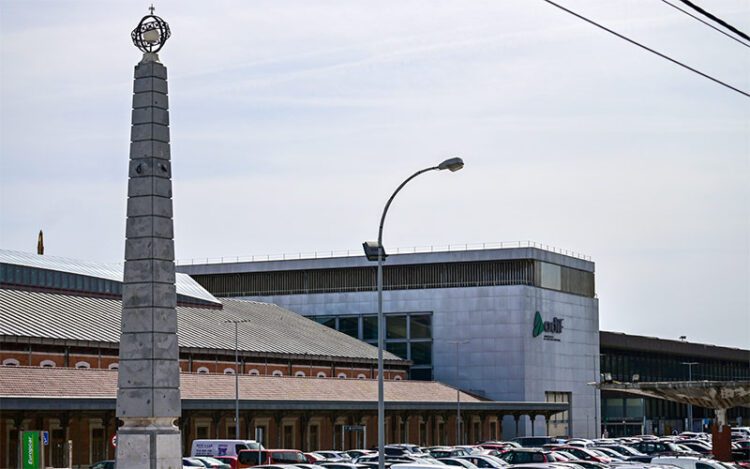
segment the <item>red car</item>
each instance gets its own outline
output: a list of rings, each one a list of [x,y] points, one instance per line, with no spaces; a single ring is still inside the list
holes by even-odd
[[[235,456],[211,456],[215,459],[217,459],[225,463],[230,465],[231,469],[239,469],[239,465],[238,458]]]

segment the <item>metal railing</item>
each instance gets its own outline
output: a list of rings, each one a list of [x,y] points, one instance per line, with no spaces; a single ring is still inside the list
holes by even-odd
[[[404,247],[398,247],[394,249],[388,249],[388,254],[407,254],[441,252],[449,252],[479,250],[515,248],[535,248],[591,262],[591,257],[582,253],[532,241],[511,241],[509,242],[473,243]],[[356,257],[364,255],[361,248],[356,249],[303,252],[274,254],[197,258],[176,260],[176,265],[194,265],[268,261],[314,259],[319,259],[343,257]]]

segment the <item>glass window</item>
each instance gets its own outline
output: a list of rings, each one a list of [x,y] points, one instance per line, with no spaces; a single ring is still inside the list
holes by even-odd
[[[378,329],[377,324],[377,316],[371,316],[363,316],[363,340],[377,340]]]
[[[431,351],[432,347],[432,342],[411,342],[411,360],[413,360],[415,365],[432,365],[432,355]]]
[[[431,315],[412,315],[410,318],[411,323],[410,326],[410,336],[412,339],[417,338],[432,338],[431,331]]]
[[[410,379],[415,380],[432,381],[432,368],[421,369],[417,369],[413,368],[410,371]]]
[[[407,359],[407,343],[403,342],[386,342],[386,350],[402,358]]]
[[[625,411],[626,417],[633,418],[642,418],[644,414],[643,409],[643,400],[639,398],[626,398],[625,401],[626,408]]]
[[[319,323],[331,328],[336,328],[336,317],[332,316],[314,316],[312,319]]]
[[[359,318],[355,316],[356,317],[340,317],[338,330],[343,333],[355,338],[359,338]]]
[[[605,398],[604,401],[604,416],[608,418],[623,418],[623,399],[619,398]]]
[[[387,330],[386,338],[391,339],[399,339],[407,337],[406,328],[407,328],[406,319],[406,315],[401,315],[397,316],[386,316],[386,332]]]

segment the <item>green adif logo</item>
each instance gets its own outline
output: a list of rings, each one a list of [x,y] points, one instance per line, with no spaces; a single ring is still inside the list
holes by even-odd
[[[543,332],[544,332],[544,326],[542,318],[540,312],[537,311],[534,318],[533,333],[532,331],[533,337],[537,337],[538,336]]]
[[[558,334],[562,333],[563,328],[562,319],[554,317],[552,321],[544,321],[539,311],[536,311],[533,325],[532,336],[536,337],[544,333],[553,334],[551,333]],[[559,340],[550,335],[546,335],[544,340]]]

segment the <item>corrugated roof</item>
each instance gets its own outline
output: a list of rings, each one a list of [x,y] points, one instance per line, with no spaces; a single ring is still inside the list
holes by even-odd
[[[123,283],[123,263],[114,263],[110,264],[79,260],[75,259],[0,249],[0,263],[64,272],[91,277],[100,278]],[[176,284],[177,294],[217,304],[221,303],[215,297],[187,274],[177,273],[176,278]]]
[[[249,321],[239,325],[239,349],[244,352],[302,355],[373,360],[377,360],[377,348],[273,304],[223,298],[223,309],[177,306],[178,338],[180,347],[225,350],[234,350],[234,326],[224,321],[233,320]],[[120,300],[18,290],[0,289],[0,335],[21,337],[118,343],[120,334],[121,306]],[[390,353],[384,351],[384,357],[390,361],[404,361]]]
[[[118,371],[87,369],[57,368],[7,367],[0,366],[0,397],[106,398],[116,398]],[[240,398],[244,400],[291,401],[377,401],[377,380],[254,376],[244,375],[239,378]],[[456,389],[437,382],[415,381],[388,381],[384,381],[384,399],[390,402],[456,402]],[[180,379],[181,399],[202,399],[233,400],[235,377],[231,375],[182,373]],[[461,403],[486,402],[468,394],[461,392]]]

